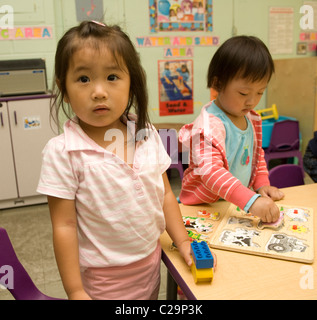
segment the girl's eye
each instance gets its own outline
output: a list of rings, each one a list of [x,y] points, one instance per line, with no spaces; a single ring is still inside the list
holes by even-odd
[[[115,75],[109,75],[107,79],[110,81],[114,81],[118,79],[119,78]]]
[[[239,95],[245,96],[248,94],[246,93],[238,92],[241,94]]]
[[[81,76],[79,79],[80,82],[85,83],[87,83],[91,80],[86,76]]]

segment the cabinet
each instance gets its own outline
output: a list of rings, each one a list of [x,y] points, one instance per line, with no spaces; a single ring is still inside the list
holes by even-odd
[[[49,121],[50,115],[49,116],[50,95],[40,95],[37,96],[1,98],[0,101],[0,198],[0,209],[46,202],[46,197],[37,193],[36,190],[40,175],[42,159],[42,151],[48,140],[55,136],[58,131],[57,126]]]

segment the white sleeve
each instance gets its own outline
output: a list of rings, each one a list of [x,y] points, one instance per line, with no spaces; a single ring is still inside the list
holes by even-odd
[[[45,147],[42,153],[42,165],[39,183],[38,185],[37,192],[47,195],[65,199],[74,200],[78,185],[78,180],[69,152],[66,151],[63,143],[59,136],[50,140]]]

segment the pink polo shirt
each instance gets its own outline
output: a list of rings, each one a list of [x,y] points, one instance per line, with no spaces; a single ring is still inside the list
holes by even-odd
[[[162,175],[168,168],[171,161],[165,150],[158,133],[154,129],[150,131],[149,139],[137,142],[132,167],[112,153],[105,150],[88,137],[77,123],[69,120],[65,123],[64,133],[50,140],[43,151],[43,161],[40,179],[37,191],[47,195],[76,201],[80,263],[80,267],[101,267],[122,266],[141,260],[155,251],[160,234],[165,230],[165,223],[163,211],[164,191],[164,185]]]

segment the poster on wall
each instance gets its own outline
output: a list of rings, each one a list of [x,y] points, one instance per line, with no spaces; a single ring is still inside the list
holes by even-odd
[[[212,0],[149,0],[150,26],[150,32],[171,31],[212,31],[212,15],[213,9],[212,4]]]
[[[101,21],[103,17],[104,12],[103,7],[103,0],[76,0],[75,5],[76,3],[76,11],[77,21],[81,22],[87,20],[92,20]]]
[[[193,60],[189,59],[187,60],[159,60],[158,63],[159,87],[159,112],[160,116],[165,116],[187,114],[193,114]]]
[[[269,47],[271,54],[293,54],[293,40],[294,18],[294,8],[290,7],[270,7],[269,12]]]

